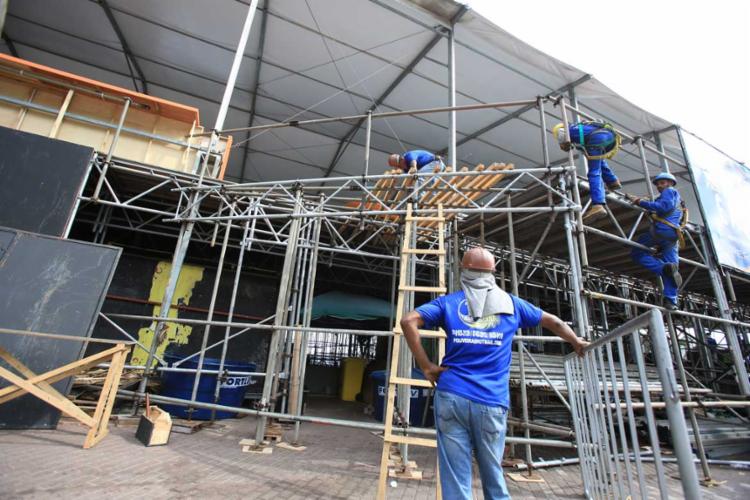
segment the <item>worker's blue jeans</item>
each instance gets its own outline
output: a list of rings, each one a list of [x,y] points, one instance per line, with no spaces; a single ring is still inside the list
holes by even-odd
[[[437,390],[434,399],[440,481],[443,499],[472,500],[472,450],[477,460],[485,499],[490,500],[506,499],[510,498],[501,467],[505,441],[507,410],[502,407],[494,407],[477,403],[449,392]]]
[[[593,159],[588,161],[588,179],[592,204],[606,204],[605,195],[604,183],[609,184],[616,182],[618,179],[609,167],[605,159]]]
[[[674,303],[677,301],[677,286],[672,277],[664,274],[664,265],[668,263],[678,263],[678,258],[677,237],[675,231],[670,228],[661,228],[657,226],[650,232],[642,235],[637,239],[638,243],[648,247],[658,247],[659,253],[655,255],[642,249],[637,248],[633,248],[631,255],[632,259],[649,271],[662,278],[664,289],[664,297]]]
[[[439,166],[438,172],[441,172],[445,170],[445,164],[440,160],[436,160],[429,163],[418,169],[417,173],[422,174],[430,174],[434,173],[436,166]],[[417,181],[417,186],[421,186],[428,182],[430,183],[420,189],[421,194],[419,195],[419,199],[421,199],[427,189],[437,187],[439,181],[436,179],[430,180],[430,176],[426,176],[422,177],[419,177]]]

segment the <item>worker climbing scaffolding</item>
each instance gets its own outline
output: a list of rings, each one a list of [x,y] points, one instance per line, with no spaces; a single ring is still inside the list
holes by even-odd
[[[657,251],[656,255],[640,248],[634,248],[631,253],[632,259],[651,272],[662,278],[664,293],[664,306],[670,310],[677,310],[677,297],[679,288],[682,284],[682,278],[679,272],[678,255],[678,250],[684,247],[683,229],[687,223],[688,212],[678,192],[675,188],[677,181],[673,174],[663,172],[654,177],[653,182],[656,186],[660,194],[655,200],[649,201],[626,193],[626,197],[635,205],[649,211],[651,222],[650,231],[639,237],[638,243],[648,247],[655,247]]]
[[[608,123],[589,121],[583,121],[571,125],[566,133],[563,123],[556,125],[553,129],[553,134],[562,150],[569,151],[571,147],[582,151],[587,158],[588,168],[588,177],[591,200],[591,206],[584,216],[584,221],[589,222],[606,215],[605,205],[606,205],[604,182],[608,189],[613,191],[622,188],[621,184],[617,177],[609,167],[607,160],[616,155],[619,150],[621,139],[612,126]]]

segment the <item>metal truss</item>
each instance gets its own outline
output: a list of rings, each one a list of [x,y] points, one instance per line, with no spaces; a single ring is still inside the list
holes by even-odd
[[[396,275],[403,217],[410,202],[420,216],[434,215],[437,209],[426,201],[437,192],[449,193],[457,202],[442,208],[452,219],[446,236],[448,281],[455,290],[460,253],[481,243],[497,256],[499,281],[514,293],[523,295],[569,321],[580,335],[593,339],[606,336],[611,329],[650,309],[659,311],[660,285],[622,271],[592,264],[603,249],[644,248],[634,239],[646,220],[644,211],[633,207],[618,194],[610,193],[608,218],[604,224],[583,224],[581,192],[589,187],[578,175],[572,152],[564,164],[552,166],[548,156],[546,134],[542,133],[544,167],[507,170],[501,182],[472,196],[454,180],[494,175],[487,171],[336,177],[235,184],[198,175],[184,174],[99,156],[93,160],[87,188],[81,193],[75,223],[91,226],[95,241],[104,241],[108,229],[176,239],[172,273],[178,273],[190,243],[214,246],[220,254],[211,306],[206,320],[109,314],[103,319],[132,341],[125,323],[153,321],[157,329],[165,322],[189,323],[203,328],[201,348],[191,356],[202,358],[208,349],[221,347],[223,361],[234,337],[270,332],[271,338],[263,395],[256,411],[263,418],[273,401],[280,398],[285,414],[300,422],[299,387],[303,384],[308,335],[321,332],[391,338],[393,332],[310,328],[310,311],[318,266],[325,265],[341,271],[338,277],[383,288],[383,281]],[[666,314],[664,327],[674,335],[674,361],[682,381],[691,378],[692,388],[716,393],[742,387],[743,351],[747,351],[750,326],[750,306],[737,302],[731,288],[727,298],[721,273],[703,228],[692,224],[687,233],[687,247],[680,260],[689,269],[681,291],[683,310]],[[233,250],[235,288],[248,255],[268,255],[282,259],[281,282],[275,314],[263,322],[249,323],[233,320],[235,295],[226,322],[213,319],[216,294],[229,247]],[[570,407],[545,365],[538,363],[528,346],[557,341],[538,330],[528,337],[518,336],[519,361],[528,359],[565,407]],[[542,442],[530,437],[530,429],[555,431],[534,419],[523,397],[522,418],[518,423],[525,435],[514,440],[526,447],[525,461],[532,463],[530,446]],[[436,265],[435,256],[421,255],[416,265],[416,281],[429,283]],[[378,186],[387,177],[393,186],[411,184],[391,199],[385,198]],[[719,356],[707,339],[720,330],[727,340],[727,347],[719,348],[733,357]],[[421,249],[435,248],[435,231],[426,227],[419,235]],[[157,370],[146,369],[144,381],[164,367],[152,347],[147,367],[156,360]],[[695,281],[707,277],[715,295],[694,291]],[[565,124],[572,109],[559,97],[555,102]],[[521,361],[517,384],[525,390],[528,383],[525,365]],[[211,328],[225,332],[223,340],[208,345]],[[527,228],[530,221],[542,221],[531,239]],[[544,98],[535,101],[544,127]],[[195,172],[208,168],[209,156],[204,155]],[[637,138],[643,152],[653,148]],[[99,197],[91,195],[95,185],[101,185]],[[200,407],[194,397],[185,405]],[[522,247],[515,245],[518,237],[526,239]],[[689,399],[690,391],[685,381],[683,390]],[[255,438],[262,439],[262,422]]]

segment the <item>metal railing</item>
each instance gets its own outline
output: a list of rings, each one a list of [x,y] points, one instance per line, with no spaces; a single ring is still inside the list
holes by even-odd
[[[659,312],[652,310],[629,321],[608,334],[593,341],[580,357],[573,353],[565,358],[564,364],[584,486],[584,493],[587,498],[655,498],[654,486],[646,483],[643,444],[649,444],[648,460],[653,460],[659,498],[668,498],[668,488],[654,411],[662,408],[666,410],[674,453],[678,464],[684,499],[700,499],[701,494],[685,420],[663,320]],[[655,362],[661,384],[661,402],[652,402],[640,336],[643,329],[647,329],[652,346],[651,356]],[[641,411],[646,426],[649,443],[640,443],[635,412]],[[629,380],[627,360],[631,356],[637,367],[638,381]],[[631,341],[630,353],[626,353],[625,340]]]

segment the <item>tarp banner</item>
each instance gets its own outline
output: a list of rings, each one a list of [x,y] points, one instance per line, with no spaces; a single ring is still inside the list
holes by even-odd
[[[683,138],[700,199],[705,212],[706,224],[709,228],[712,241],[720,263],[750,273],[750,218],[747,213],[750,200],[750,168],[732,159],[698,138],[688,133],[684,133]]]

